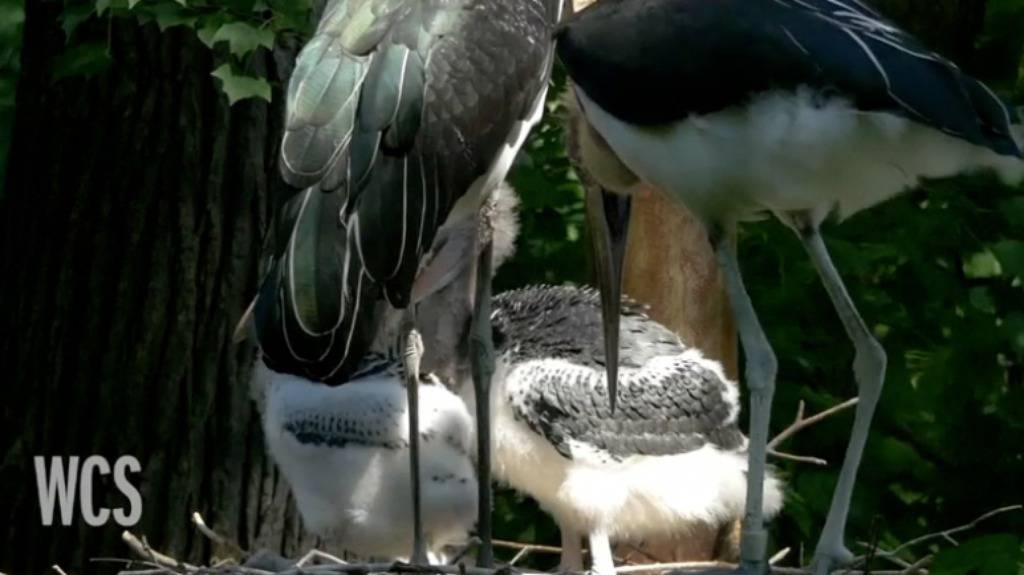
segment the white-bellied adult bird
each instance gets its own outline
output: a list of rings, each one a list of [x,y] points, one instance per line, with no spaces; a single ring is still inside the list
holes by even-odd
[[[922,177],[947,177],[969,169],[994,168],[1006,177],[1021,177],[1020,147],[1010,127],[1016,116],[990,89],[914,39],[860,0],[634,0],[597,3],[573,17],[558,32],[560,57],[575,84],[575,94],[590,129],[581,148],[592,173],[612,192],[628,192],[630,181],[646,180],[683,204],[705,223],[721,264],[746,359],[746,382],[751,394],[749,495],[743,532],[742,561],[746,571],[763,573],[767,539],[762,514],[765,450],[777,362],[744,287],[736,258],[725,240],[737,223],[771,213],[792,228],[804,243],[857,353],[853,369],[860,396],[850,442],[828,516],[815,551],[814,572],[823,574],[852,557],[844,544],[844,530],[857,470],[884,379],[886,355],[858,313],[828,255],[818,227],[831,212],[846,217],[914,186]]]
[[[405,374],[399,360],[369,353],[344,385],[329,386],[295,375],[271,371],[263,362],[257,364],[254,384],[264,395],[263,427],[268,451],[288,482],[306,528],[334,545],[365,558],[407,559],[413,543],[409,434]],[[422,377],[419,399],[424,544],[433,561],[438,561],[449,547],[466,545],[477,514],[477,483],[473,454],[473,423],[462,399],[447,389],[435,376],[428,374]]]
[[[646,316],[642,309],[629,302],[621,309],[623,328],[619,351],[621,396],[617,408],[612,412],[606,387],[606,362],[602,342],[602,306],[596,291],[572,287],[537,286],[499,294],[493,301],[492,325],[498,362],[489,399],[493,415],[493,470],[497,479],[536,499],[557,520],[562,532],[562,570],[582,571],[581,536],[589,538],[593,571],[607,575],[615,573],[609,540],[637,541],[656,536],[685,534],[696,527],[724,525],[742,518],[746,488],[746,439],[738,429],[739,397],[737,385],[723,374],[720,364],[687,347],[670,330]],[[471,313],[473,275],[466,271],[443,282],[439,290],[425,298],[418,325],[427,345],[423,364],[444,374],[447,381],[463,381],[462,393],[470,406],[478,403],[467,375],[468,351],[460,345]],[[452,229],[433,252],[433,259],[454,258],[459,250],[471,250],[473,236],[482,235],[494,240],[496,265],[512,254],[518,227],[516,216],[517,199],[511,189],[503,186],[483,207],[478,229]],[[763,510],[770,515],[778,512],[782,501],[780,482],[769,478]]]
[[[288,91],[286,130],[280,151],[283,178],[295,188],[310,188],[343,197],[340,219],[359,258],[347,259],[340,284],[349,286],[354,275],[380,287],[387,300],[398,309],[410,307],[412,287],[423,257],[442,226],[475,216],[483,197],[504,177],[530,129],[542,116],[554,52],[553,31],[560,17],[562,0],[330,0],[314,35],[299,55]],[[493,368],[488,320],[489,282],[483,281],[473,337],[475,383],[485,390]],[[480,507],[481,564],[491,565],[487,413],[483,405],[480,420]],[[490,249],[484,245],[477,263],[482,277],[489,278]]]

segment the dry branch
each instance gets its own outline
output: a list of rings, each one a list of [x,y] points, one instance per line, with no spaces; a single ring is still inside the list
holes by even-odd
[[[802,399],[799,403],[797,413],[792,424],[780,433],[768,443],[768,454],[777,458],[804,463],[808,463],[821,466],[827,465],[827,461],[820,458],[796,455],[778,451],[777,447],[799,432],[841,412],[853,407],[858,403],[858,398],[853,398],[809,417],[804,416],[806,406]]]
[[[193,513],[191,518],[192,522],[199,532],[215,544],[224,548],[232,555],[240,560],[251,554],[235,541],[219,534],[207,525],[204,519],[200,513],[197,511]]]
[[[122,539],[135,554],[141,558],[150,560],[161,568],[166,572],[180,573],[197,571],[197,567],[188,564],[153,550],[144,539],[140,539],[130,532],[126,530],[122,534]]]
[[[870,555],[862,555],[855,558],[850,564],[854,566],[862,565],[870,556],[888,559],[897,558],[899,553],[920,544],[938,539],[944,539],[951,541],[953,545],[959,545],[952,535],[974,529],[982,522],[995,516],[1011,512],[1024,510],[1024,505],[1018,504],[998,508],[985,513],[968,523],[940,531],[926,534],[904,543],[891,550],[877,549]],[[924,560],[929,560],[933,555],[927,555],[915,563],[905,566],[908,570]]]

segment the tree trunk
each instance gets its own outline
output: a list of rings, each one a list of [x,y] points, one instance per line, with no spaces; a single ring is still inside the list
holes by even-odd
[[[258,414],[249,398],[248,379],[253,350],[232,345],[232,330],[257,285],[262,238],[269,218],[268,198],[278,184],[275,143],[280,129],[281,79],[290,72],[266,56],[254,63],[276,85],[275,106],[249,100],[230,108],[211,77],[212,56],[190,30],[141,27],[130,20],[92,21],[76,32],[72,43],[106,41],[114,64],[104,75],[53,80],[50,71],[66,47],[58,16],[62,2],[27,1],[22,71],[5,197],[0,199],[3,241],[0,247],[0,360],[6,368],[0,450],[0,572],[41,573],[54,563],[74,572],[112,571],[89,563],[91,557],[127,557],[116,522],[97,528],[87,526],[77,511],[71,527],[42,527],[32,456],[134,455],[143,471],[130,477],[142,494],[143,518],[131,531],[146,536],[152,546],[187,561],[204,561],[213,550],[189,523],[192,511],[200,511],[212,526],[246,546],[295,551],[302,535],[283,483],[265,454]],[[95,506],[117,508],[126,504],[109,480],[96,485]]]

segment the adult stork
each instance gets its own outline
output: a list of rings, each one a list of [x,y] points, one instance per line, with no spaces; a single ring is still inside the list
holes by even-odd
[[[994,168],[1009,178],[1021,175],[1020,149],[1010,126],[1016,117],[990,89],[920,43],[859,0],[634,0],[598,3],[576,15],[559,30],[559,54],[575,84],[575,95],[589,125],[581,148],[586,162],[608,191],[626,193],[639,178],[655,185],[693,211],[706,225],[723,272],[746,359],[746,379],[751,398],[749,488],[742,543],[742,564],[748,572],[763,572],[767,539],[762,514],[765,450],[777,362],[745,289],[735,255],[725,241],[736,224],[771,212],[798,234],[815,266],[857,353],[853,369],[860,396],[850,441],[828,516],[815,552],[814,571],[822,575],[851,556],[844,544],[844,530],[857,470],[884,379],[886,354],[858,313],[827,252],[818,227],[832,211],[845,218],[913,186],[923,177],[944,177],[971,169]],[[623,222],[610,218],[608,228],[622,232]],[[605,199],[609,207],[628,203],[628,199]],[[610,240],[614,249],[624,239],[621,233]],[[618,321],[615,313],[605,315],[608,322]]]
[[[483,197],[503,179],[529,131],[542,115],[554,52],[553,30],[560,17],[562,0],[330,0],[313,37],[299,55],[288,91],[286,130],[280,151],[283,177],[292,186],[340,196],[338,217],[348,236],[353,257],[345,258],[339,285],[346,286],[345,298],[359,297],[358,280],[377,287],[393,307],[411,310],[413,285],[425,254],[441,227],[475,216]],[[481,281],[472,342],[474,349],[474,382],[484,393],[494,366],[488,325],[489,281]],[[479,422],[480,498],[478,527],[482,540],[481,563],[491,565],[488,414],[483,404]],[[483,278],[490,278],[491,247],[483,245],[477,263]],[[412,432],[414,507],[418,507],[416,459],[418,435]],[[332,340],[348,363],[357,360],[347,339]],[[410,405],[416,406],[416,385],[409,387]],[[421,546],[413,554],[413,561],[424,560]],[[412,420],[419,411],[413,407],[407,410]],[[326,332],[308,329],[310,338]]]

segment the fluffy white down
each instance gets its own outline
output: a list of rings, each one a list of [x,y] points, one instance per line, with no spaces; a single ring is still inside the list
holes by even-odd
[[[576,90],[588,118],[624,162],[641,177],[669,193],[707,220],[756,217],[758,212],[810,211],[820,219],[836,208],[842,219],[883,201],[917,184],[920,178],[944,177],[975,169],[994,168],[1007,182],[1019,182],[1024,176],[1024,161],[1004,156],[920,124],[889,114],[857,111],[844,99],[835,98],[821,104],[810,90],[767,92],[745,105],[659,127],[638,127],[621,121],[602,109],[580,89]]]
[[[508,400],[511,390],[530,383],[520,375],[530,371],[531,363],[519,364],[512,370],[506,362],[499,360],[493,382],[491,400],[493,423],[493,470],[497,479],[534,498],[563,526],[582,533],[603,532],[615,540],[636,540],[663,534],[685,534],[691,529],[708,524],[717,525],[742,517],[746,488],[746,452],[724,452],[709,446],[686,454],[668,456],[634,456],[618,463],[603,457],[588,457],[583,453],[573,460],[565,459],[543,438],[515,419]],[[782,507],[782,485],[770,475],[765,485],[765,512],[771,517]],[[467,401],[472,405],[472,386],[465,386]],[[566,369],[563,364],[550,369]]]
[[[395,435],[408,440],[405,388],[393,377],[370,378],[336,387],[323,386],[294,376],[274,373],[259,364],[256,376],[267,385],[264,428],[268,449],[291,487],[306,527],[343,549],[364,557],[406,558],[412,549],[411,485],[408,448],[392,449],[352,445],[342,448],[323,445],[303,445],[283,429],[285,423],[294,412],[312,408],[326,415],[339,407],[352,414],[344,405],[393,405],[397,409],[389,420]],[[470,453],[475,445],[471,417],[462,401],[440,385],[420,386],[420,431],[434,436],[421,444],[421,466],[424,530],[429,550],[439,552],[446,546],[466,543],[477,514],[477,487],[474,464],[468,453],[455,450],[443,438],[453,434]],[[375,416],[367,410],[355,410],[367,419]]]

